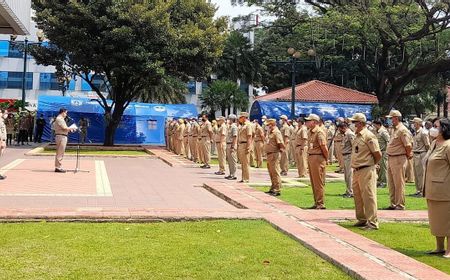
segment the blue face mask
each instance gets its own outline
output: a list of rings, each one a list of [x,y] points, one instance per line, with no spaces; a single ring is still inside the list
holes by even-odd
[[[392,118],[391,120],[390,118],[386,120],[386,124],[389,126],[393,125],[392,124]]]

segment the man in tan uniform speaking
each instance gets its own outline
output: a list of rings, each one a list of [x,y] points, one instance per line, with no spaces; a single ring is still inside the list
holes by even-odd
[[[67,116],[67,109],[61,108],[57,117],[54,122],[55,138],[56,149],[55,164],[55,172],[59,173],[63,173],[67,172],[62,168],[62,162],[64,155],[68,139],[68,133],[76,131],[76,128],[69,128],[66,123],[65,119]]]
[[[378,229],[377,206],[377,177],[376,166],[382,155],[379,146],[377,138],[374,134],[367,129],[366,124],[366,118],[364,114],[360,113],[356,113],[353,117],[348,119],[355,125],[356,131],[356,136],[353,142],[351,158],[351,163],[353,170],[353,176],[352,185],[354,196],[356,217],[358,221],[354,226],[362,227],[366,230]]]
[[[311,184],[315,203],[310,209],[326,209],[324,203],[325,170],[328,157],[327,138],[324,130],[319,126],[320,122],[319,116],[315,114],[310,114],[307,118],[305,118],[307,127],[309,128],[308,135],[309,142],[308,153],[308,165]]]
[[[271,181],[271,187],[267,194],[275,196],[279,196],[281,187],[280,162],[280,153],[282,153],[284,149],[284,143],[282,135],[279,129],[277,128],[275,119],[270,119],[266,121],[266,125],[269,127],[268,140],[265,145],[265,149],[267,156],[267,166]]]
[[[408,159],[412,159],[412,139],[411,134],[401,121],[402,115],[399,111],[393,109],[387,117],[392,119],[393,129],[390,141],[387,147],[388,161],[388,182],[390,197],[390,201],[391,205],[386,210],[405,210],[405,173]]]

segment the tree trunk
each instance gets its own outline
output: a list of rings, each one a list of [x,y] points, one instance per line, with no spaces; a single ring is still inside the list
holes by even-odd
[[[222,116],[226,116],[226,107],[223,107],[222,106],[221,111]]]
[[[125,108],[124,104],[119,102],[116,102],[113,112],[111,114],[111,108],[107,109],[105,113],[105,124],[106,122],[105,133],[104,146],[114,146],[115,134],[116,130],[119,125],[123,115]]]

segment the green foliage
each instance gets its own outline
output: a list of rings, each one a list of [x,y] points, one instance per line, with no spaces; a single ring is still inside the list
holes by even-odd
[[[185,95],[188,93],[187,84],[178,79],[168,76],[166,77],[162,78],[159,84],[155,86],[151,86],[144,89],[141,98],[142,102],[152,103],[173,104],[181,104],[186,103]]]
[[[215,68],[218,79],[224,79],[233,81],[242,80],[248,83],[254,83],[260,80],[259,60],[248,39],[243,36],[239,31],[232,31],[227,38],[222,55],[219,60]]]
[[[215,80],[199,97],[202,104],[202,109],[209,111],[210,115],[214,115],[216,111],[220,110],[224,116],[226,113],[227,108],[229,114],[232,106],[235,113],[237,109],[243,110],[247,110],[249,104],[249,100],[247,94],[241,90],[237,84],[233,81]]]
[[[105,145],[113,145],[115,130],[119,124],[124,111],[131,101],[139,99],[145,89],[160,86],[161,82],[176,78],[186,80],[190,77],[199,78],[205,77],[211,70],[217,58],[221,55],[224,38],[224,20],[213,20],[215,10],[212,5],[200,0],[176,1],[178,0],[160,1],[156,0],[142,1],[105,0],[89,1],[44,0],[33,0],[33,8],[36,12],[35,20],[38,28],[42,29],[51,43],[49,47],[37,47],[32,51],[38,63],[46,65],[55,65],[58,71],[79,76],[87,82],[98,95],[100,104],[105,108],[105,117],[108,121],[106,129]],[[97,78],[102,78],[107,86],[107,96],[104,96],[93,80]],[[107,103],[107,97],[113,100],[112,104]]]
[[[2,272],[1,279],[83,279],[87,280],[102,279],[234,279],[303,279],[308,280],[319,279],[342,280],[351,278],[343,272],[287,236],[279,232],[266,222],[260,221],[210,221],[167,223],[145,223],[139,224],[125,223],[0,223],[0,267]]]

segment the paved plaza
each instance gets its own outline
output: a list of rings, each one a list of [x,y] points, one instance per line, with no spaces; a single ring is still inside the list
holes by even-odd
[[[2,171],[9,177],[0,183],[0,219],[17,220],[51,219],[60,220],[82,220],[86,219],[124,221],[146,220],[151,221],[168,220],[227,219],[264,219],[276,228],[292,237],[325,259],[333,263],[351,275],[359,279],[450,279],[449,275],[350,231],[336,224],[336,220],[354,219],[354,210],[304,210],[265,194],[245,184],[225,180],[220,176],[214,175],[215,167],[205,170],[161,148],[148,147],[152,154],[147,157],[81,157],[81,169],[89,172],[59,174],[53,172],[53,156],[25,156],[28,149],[10,148],[1,160]],[[427,211],[379,211],[380,220],[411,221],[427,221]],[[253,169],[252,174],[252,182],[265,183],[269,181],[266,169]],[[64,168],[69,169],[75,168],[75,157],[67,157],[64,161]],[[292,183],[296,172],[291,171],[291,177],[286,180]]]

